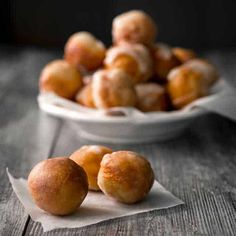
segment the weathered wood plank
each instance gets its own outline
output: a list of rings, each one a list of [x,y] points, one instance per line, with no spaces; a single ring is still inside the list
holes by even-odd
[[[236,130],[236,124],[232,122],[214,115],[210,115],[202,118],[183,136],[175,140],[163,143],[156,144],[115,146],[115,149],[123,148],[137,151],[148,157],[154,168],[157,179],[165,186],[177,196],[181,198],[187,204],[171,209],[151,212],[109,221],[80,229],[67,229],[55,230],[44,234],[46,235],[141,235],[173,234],[178,235],[188,234],[191,235],[195,234],[206,235],[233,235],[236,229],[235,212],[233,205],[235,201],[236,186],[235,182],[236,176],[236,166],[234,161],[236,138],[233,134]],[[68,122],[64,124],[60,136],[53,152],[53,155],[68,155],[73,151],[81,146],[90,142],[83,140],[72,130],[76,130],[76,125]],[[25,235],[40,235],[43,233],[40,224],[30,221]],[[226,136],[227,142],[223,143]]]
[[[0,187],[1,191],[0,198],[0,235],[22,235],[28,216],[14,194],[11,187],[6,174],[6,167],[8,167],[11,173],[16,176],[22,176],[26,177],[31,167],[40,160],[46,158],[49,154],[53,142],[56,138],[56,132],[60,125],[60,121],[47,116],[39,112],[36,101],[37,87],[37,78],[39,71],[43,65],[57,54],[51,52],[35,50],[36,49],[24,50],[13,48],[8,48],[7,51],[1,50],[0,63],[0,83],[1,87],[0,94],[0,158],[1,162],[0,169]]]
[[[195,122],[194,126],[183,136],[175,140],[163,143],[143,145],[109,145],[115,149],[128,149],[142,153],[148,157],[153,166],[158,180],[168,189],[185,201],[185,205],[171,209],[146,213],[114,220],[78,229],[63,229],[50,232],[44,235],[154,235],[158,234],[163,235],[168,234],[181,235],[185,234],[192,235],[196,234],[203,235],[233,235],[236,231],[236,214],[235,210],[236,202],[236,163],[235,159],[236,151],[236,138],[234,134],[236,130],[236,123],[214,115],[210,115],[202,118]],[[42,67],[45,63],[59,54],[44,50],[28,49],[30,50],[12,49],[9,55],[9,50],[3,51],[2,58],[0,54],[0,69],[2,73],[0,77],[0,120],[0,157],[1,161],[0,170],[0,187],[1,191],[0,200],[0,235],[42,235],[42,226],[30,220],[26,225],[27,216],[11,189],[5,173],[5,167],[8,166],[11,172],[17,176],[26,176],[33,165],[38,161],[49,156],[67,155],[84,144],[93,143],[80,138],[76,131],[76,123],[64,122],[60,130],[60,121],[46,116],[38,111],[35,99],[37,92],[37,77]],[[231,52],[220,52],[214,51],[206,54],[219,66],[224,76],[231,81],[236,72],[235,53]]]

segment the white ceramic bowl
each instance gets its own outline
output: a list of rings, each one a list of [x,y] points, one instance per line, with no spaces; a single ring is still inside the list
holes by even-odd
[[[193,103],[181,110],[169,112],[154,112],[144,113],[134,108],[129,108],[119,107],[110,109],[108,113],[113,113],[118,114],[115,116],[107,115],[108,111],[106,110],[100,110],[87,108],[70,101],[57,96],[57,95],[49,93],[45,94],[39,94],[38,99],[39,107],[48,114],[66,119],[75,121],[78,125],[78,131],[81,137],[100,142],[117,143],[133,143],[159,141],[171,139],[182,133],[184,130],[190,126],[194,119],[207,113],[207,111],[199,107],[195,107]],[[214,89],[212,93],[216,94],[221,86],[217,86],[217,89]],[[123,116],[119,116],[119,112],[123,114]],[[203,100],[204,98],[198,99]]]

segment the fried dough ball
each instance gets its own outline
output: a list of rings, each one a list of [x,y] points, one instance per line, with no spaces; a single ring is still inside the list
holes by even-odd
[[[89,84],[85,85],[77,94],[75,98],[76,102],[77,102],[82,105],[87,107],[94,108],[95,108],[94,102],[92,94],[92,86],[90,82]]]
[[[98,184],[101,190],[107,195],[121,202],[129,204],[135,203],[144,199],[150,190],[153,184],[154,180],[154,174],[149,162],[145,158],[138,154],[134,152],[128,151],[118,151],[110,154],[106,154],[103,158],[101,162],[101,166],[98,175]]]
[[[134,10],[123,13],[117,16],[113,19],[112,28],[113,43],[118,44],[122,42],[137,43],[143,44],[146,45],[151,45],[155,40],[157,33],[157,27],[155,23],[151,17],[144,12],[139,10]]]
[[[166,78],[170,70],[175,67],[181,64],[180,62],[172,52],[171,48],[167,45],[162,43],[157,43],[153,49],[154,63],[154,70],[158,78],[163,81],[166,81]]]
[[[55,60],[46,65],[42,71],[40,77],[39,82],[40,92],[53,92],[57,94],[57,95],[68,99],[72,99],[80,88],[82,87],[82,81],[80,73],[79,73],[75,67],[71,65],[67,62],[63,60]]]
[[[65,60],[66,60],[70,63],[75,66],[79,69],[85,69],[89,71],[98,69],[102,64],[103,60],[105,56],[105,52],[106,50],[104,44],[93,36],[93,35],[87,32],[80,32],[73,34],[68,40],[65,46],[64,54]]]
[[[171,70],[171,71],[168,75],[168,79],[167,88],[169,95],[171,101],[173,106],[178,109],[181,108],[195,100],[203,96],[207,95],[208,90],[202,73],[195,70],[191,68],[181,66]]]
[[[130,77],[127,73],[120,69],[112,69],[110,70],[101,70],[95,73],[93,77],[92,86],[93,100],[97,108],[105,109],[106,108],[121,106],[136,106],[137,98],[135,90],[132,79]]]
[[[84,170],[78,165],[73,161],[68,158],[64,157],[58,157],[42,161],[35,166],[31,171],[28,178],[28,187],[31,195],[33,199],[37,206],[46,211],[52,214],[57,215],[67,215],[72,213],[76,211],[83,201],[87,194],[88,190],[88,183],[87,176]]]
[[[184,63],[194,58],[196,58],[196,54],[193,50],[179,47],[176,47],[172,49],[172,51],[175,56],[180,62]]]
[[[189,68],[191,68],[202,73],[207,84],[209,86],[213,85],[219,78],[219,76],[218,72],[215,67],[206,60],[200,59],[192,59],[184,64],[184,67]]]
[[[98,172],[100,168],[100,163],[102,159],[105,154],[112,153],[111,149],[104,146],[92,145],[87,145],[89,146],[84,146],[79,149],[73,153],[70,157],[75,162],[84,169],[88,177],[89,187],[90,190],[94,190],[96,191],[100,190],[100,189],[97,183],[97,178]]]
[[[119,68],[123,70],[129,74],[131,76],[135,83],[147,81],[152,75],[153,73],[153,62],[150,54],[147,48],[144,46],[140,44],[131,44],[123,43],[119,45],[112,47],[107,51],[106,57],[104,62],[106,67],[109,68]]]
[[[159,111],[166,111],[167,109],[167,104],[166,95],[164,87],[161,86],[155,83],[145,83],[141,84],[137,84],[135,88],[136,88],[136,90],[138,98],[138,103],[137,108],[142,111],[144,112]]]

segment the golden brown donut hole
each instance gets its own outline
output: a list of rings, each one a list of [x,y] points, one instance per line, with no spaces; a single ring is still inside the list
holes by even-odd
[[[121,54],[115,58],[112,64],[108,64],[106,67],[109,69],[114,68],[118,68],[123,70],[129,74],[135,82],[140,76],[140,74],[138,64],[136,60],[132,57],[128,55],[122,54]]]
[[[72,99],[75,95],[82,85],[82,81],[80,73],[79,73],[75,67],[71,65],[67,62],[63,60],[55,60],[46,65],[44,69],[43,69],[41,73],[39,82],[40,92],[52,92],[60,96],[68,99]]]
[[[78,103],[84,106],[91,108],[95,108],[95,107],[92,94],[92,87],[91,82],[90,82],[81,89],[80,89],[76,95],[75,99],[77,103]]]
[[[135,203],[144,199],[150,190],[153,184],[154,180],[154,174],[149,162],[144,158],[140,155],[134,152],[128,151],[119,151],[107,154],[103,157],[98,175],[98,184],[100,188],[105,194],[118,201],[129,204]]]
[[[148,80],[153,74],[153,64],[152,57],[148,49],[148,48],[143,45],[139,44],[133,44],[123,43],[116,46],[114,46],[107,50],[106,57],[104,61],[106,68],[111,69],[121,69],[131,76],[132,80],[136,83],[144,82]]]
[[[103,109],[114,107],[124,106],[126,107],[131,106],[135,106],[137,101],[137,97],[133,82],[128,74],[122,70],[118,69],[113,69],[109,70],[102,70],[95,73],[93,77],[92,86],[93,100],[95,104],[96,108]]]
[[[178,109],[179,109],[185,106],[195,100],[207,94],[208,90],[207,86],[202,73],[199,72],[190,68],[186,68],[182,66],[177,68],[176,68],[171,71],[168,76],[167,91],[168,89],[169,96],[173,106]]]
[[[102,64],[104,59],[106,50],[104,44],[100,41],[96,39],[93,35],[87,32],[79,32],[74,34],[68,39],[68,40],[65,46],[64,53],[65,60],[66,60],[70,63],[75,66],[79,69],[85,69],[89,71],[98,69]]]
[[[157,33],[157,27],[155,23],[150,16],[145,13],[145,12],[138,10],[133,10],[124,13],[117,16],[113,19],[112,27],[112,31],[113,41],[116,44],[123,43],[121,42],[138,43],[147,45],[151,45],[154,41],[156,37]]]
[[[155,83],[143,83],[141,84],[137,84],[135,88],[136,88],[137,95],[138,99],[138,103],[137,108],[142,111],[144,112],[159,111],[166,111],[168,106],[167,102],[166,93],[164,87]]]
[[[183,67],[190,68],[203,74],[204,79],[208,87],[212,85],[219,79],[219,75],[217,70],[214,65],[213,65],[209,62],[206,60],[197,58],[195,59],[190,60],[183,65]]]
[[[42,161],[35,166],[31,171],[28,177],[28,187],[31,195],[34,201],[38,207],[52,214],[57,215],[67,215],[72,213],[76,211],[83,201],[87,194],[88,190],[88,183],[87,176],[84,170],[78,165],[73,161],[68,158],[64,157],[58,157]]]
[[[111,149],[104,146],[92,145],[88,145],[82,147],[73,153],[70,157],[70,158],[83,168],[87,174],[88,177],[89,187],[90,190],[100,190],[100,189],[97,183],[97,178],[98,172],[100,168],[100,162],[101,162],[104,155],[108,153],[111,153],[112,151]]]

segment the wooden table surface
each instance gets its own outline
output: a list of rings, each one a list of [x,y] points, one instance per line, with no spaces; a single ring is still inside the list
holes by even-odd
[[[168,142],[133,145],[108,145],[115,149],[123,148],[137,151],[147,156],[153,167],[158,181],[175,195],[184,201],[185,205],[165,210],[155,211],[117,219],[78,229],[66,229],[54,230],[44,235],[167,235],[236,235],[236,123],[214,114],[210,114],[196,120],[194,124],[184,135]],[[76,124],[47,116],[38,109],[36,98],[38,91],[38,76],[42,68],[48,61],[61,56],[60,52],[51,50],[31,48],[20,48],[0,46],[0,193],[0,235],[4,236],[13,235],[42,235],[43,231],[41,225],[32,221],[21,205],[11,187],[6,174],[6,166],[15,177],[27,177],[30,170],[37,162],[48,157],[66,155],[83,145],[91,142],[83,140],[79,137]],[[205,51],[205,55],[213,60],[219,67],[223,76],[232,81],[236,75],[236,51]]]

